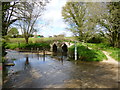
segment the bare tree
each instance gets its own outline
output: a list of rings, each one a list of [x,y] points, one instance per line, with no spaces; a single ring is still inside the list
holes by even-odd
[[[45,9],[45,7],[47,2],[48,1],[44,2],[41,0],[37,1],[38,2],[34,1],[22,2],[16,6],[20,8],[17,9],[16,16],[16,18],[19,14],[20,17],[24,17],[25,18],[20,18],[22,19],[17,22],[16,21],[16,25],[18,25],[21,29],[21,31],[24,37],[27,44],[28,44],[30,34],[32,34],[36,31],[35,26],[36,23],[39,18],[43,13],[43,12]]]

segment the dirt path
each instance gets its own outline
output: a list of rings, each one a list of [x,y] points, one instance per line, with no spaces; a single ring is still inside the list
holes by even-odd
[[[108,67],[110,67],[111,70],[112,70],[113,72],[116,72],[115,78],[118,78],[116,80],[118,82],[118,84],[120,84],[120,78],[119,78],[119,75],[120,73],[118,72],[120,67],[119,66],[119,62],[114,59],[111,56],[109,56],[110,53],[107,52],[106,51],[102,51],[106,56],[108,58],[108,60],[103,60],[101,63],[105,64],[105,65],[108,65]],[[110,66],[111,66],[111,67]],[[118,85],[119,86],[119,85]]]
[[[101,61],[106,63],[118,65],[118,61],[117,61],[110,56],[109,57],[109,53],[105,51],[102,51],[106,56],[108,59],[109,60],[105,60]]]
[[[108,59],[109,60],[103,60],[102,62],[110,64],[118,65],[118,61],[117,61],[110,56],[108,55],[111,54],[105,51],[102,51],[106,56]],[[93,48],[89,47],[87,48],[91,49]]]
[[[106,56],[108,59],[109,60],[103,60],[102,62],[104,63],[113,64],[118,66],[118,61],[117,61],[110,56],[108,55],[111,54],[105,51],[102,51]],[[87,46],[89,49],[93,49],[92,48]],[[83,45],[85,46],[86,45],[82,44]]]

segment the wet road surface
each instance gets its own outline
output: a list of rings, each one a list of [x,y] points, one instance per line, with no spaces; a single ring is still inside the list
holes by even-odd
[[[101,62],[92,62],[74,61],[69,61],[68,62],[67,57],[63,56],[63,59],[61,59],[61,56],[56,56],[54,57],[50,55],[46,55],[44,58],[42,55],[29,53],[22,53],[15,51],[9,51],[6,57],[9,60],[13,60],[15,64],[15,66],[10,66],[5,68],[4,73],[5,73],[4,76],[6,75],[6,77],[4,77],[4,83],[3,88],[118,88],[118,65],[114,65]]]

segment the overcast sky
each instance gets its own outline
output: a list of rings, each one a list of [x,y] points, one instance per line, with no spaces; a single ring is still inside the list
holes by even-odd
[[[62,18],[62,13],[61,15],[62,9],[62,7],[65,5],[66,1],[67,0],[51,0],[51,2],[47,4],[46,8],[46,12],[45,10],[43,17],[42,15],[42,21],[40,20],[39,22],[38,20],[37,27],[39,30],[38,34],[42,35],[46,37],[56,35],[63,34],[63,33],[67,36],[72,36],[72,33],[69,31],[64,28],[66,28],[66,24],[64,22]],[[49,24],[42,26],[44,27],[40,27],[42,22],[48,23]]]

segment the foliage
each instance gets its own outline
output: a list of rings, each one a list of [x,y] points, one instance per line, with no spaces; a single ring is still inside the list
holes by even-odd
[[[16,10],[21,13],[17,15],[21,16],[19,17],[25,17],[17,22],[16,21],[16,25],[18,25],[21,29],[22,34],[24,37],[27,44],[30,36],[30,35],[34,33],[35,32],[37,32],[36,28],[35,30],[35,25],[38,19],[43,13],[43,12],[45,9],[44,8],[47,2],[46,1],[46,0],[45,1],[44,3],[42,0],[38,1],[37,2],[32,0],[33,1],[24,2],[20,2],[22,3],[18,4],[19,9]]]
[[[13,18],[13,11],[15,7],[15,5],[19,2],[12,2],[14,3],[8,2],[0,2],[0,5],[2,5],[2,38],[5,39],[7,34],[8,30],[8,27],[17,20],[19,19],[17,18]],[[2,56],[5,56],[6,54],[5,49],[6,41],[5,43],[6,40],[3,41],[5,42],[2,42]]]
[[[45,49],[49,50],[50,48],[49,44],[45,43],[28,43],[30,44],[22,43],[7,43],[7,44],[6,48],[9,49],[15,49],[19,48],[21,50],[31,50],[32,47],[34,49],[32,50],[37,50],[38,47],[40,51],[41,50]]]
[[[120,16],[120,11],[119,13],[120,9],[119,5],[120,7],[120,2],[108,2],[110,3],[106,3],[107,10],[108,12],[103,15],[99,20],[99,24],[103,27],[105,28],[105,33],[106,31],[105,35],[106,33],[106,38],[107,38],[111,45],[111,46],[115,47],[119,47],[120,45],[120,36],[119,38],[120,34],[119,36],[120,32],[119,34],[120,27],[119,24]]]
[[[3,36],[7,35],[8,29],[8,27],[12,24],[17,20],[18,20],[19,16],[18,18],[13,18],[14,14],[13,15],[13,11],[16,7],[16,4],[19,2],[12,2],[14,3],[8,2],[2,2],[2,36]]]
[[[16,28],[12,28],[8,31],[8,35],[12,37],[17,37],[17,36],[19,33],[17,29]]]
[[[120,11],[119,13],[120,9],[120,2],[112,2],[108,4],[108,7],[110,15],[109,18],[110,16],[109,21],[111,23],[110,32],[111,30],[113,31],[109,33],[112,35],[111,38],[111,42],[112,46],[116,47],[120,47],[120,35],[119,37],[120,33],[119,31],[120,29],[119,23],[120,25],[119,20],[120,22]]]
[[[102,61],[103,59],[107,59],[106,56],[101,52],[103,51],[98,50],[90,49],[86,47],[79,43],[78,42],[77,47],[78,58],[83,61]],[[72,52],[73,56],[74,56],[74,46],[73,46],[69,48],[69,52]],[[73,57],[73,58],[74,58],[75,57]]]
[[[120,49],[118,48],[111,47],[109,44],[102,43],[100,44],[86,43],[87,46],[97,50],[100,50],[98,49],[104,50],[110,53],[109,55],[111,56],[116,60],[120,61],[119,52],[120,54]]]
[[[119,33],[120,28],[119,24],[120,14],[120,2],[115,2],[101,3],[103,2],[95,3],[77,2],[67,2],[65,6],[63,7],[62,11],[62,15],[65,22],[69,25],[68,28],[69,30],[73,32],[76,37],[81,41],[85,41],[89,40],[89,42],[95,42],[91,39],[96,39],[96,41],[99,40],[99,43],[101,38],[95,36],[96,33],[102,33],[102,34],[107,40],[109,42],[111,46],[116,47],[120,47],[120,31]]]
[[[120,49],[118,50],[112,50],[112,53],[109,55],[116,60],[120,61],[120,57],[119,52],[120,54]]]
[[[30,7],[35,3],[39,3],[37,2],[31,3],[29,5],[25,5],[29,8],[27,9],[25,8],[23,4],[26,3],[27,3],[30,1],[28,0],[25,2],[19,2],[19,0],[15,1],[17,0],[14,1],[8,2],[0,2],[0,5],[2,5],[2,38],[6,39],[5,38],[6,34],[7,36],[8,29],[10,26],[12,24],[18,20],[22,20],[25,21],[25,20],[30,18],[26,16],[25,16],[24,12],[27,12],[27,16],[29,11],[30,13],[31,11],[29,10],[33,7]],[[2,46],[2,50],[4,57],[5,55],[4,56],[5,52],[5,44],[6,42],[1,43],[3,44]],[[39,2],[41,4],[42,5],[38,7],[42,8],[41,7],[46,5],[46,3],[43,4],[42,0],[39,0]],[[45,0],[45,2],[47,2],[50,0]],[[33,16],[36,17],[38,16]],[[38,11],[40,11],[39,9]]]
[[[91,3],[75,2],[67,2],[65,6],[63,7],[62,11],[62,15],[64,20],[69,26],[68,25],[68,30],[72,31],[75,36],[81,41],[85,41],[85,42],[91,38],[92,37],[93,37],[96,32],[99,32],[96,29],[96,27],[98,23],[97,24],[98,15],[103,14],[104,14],[103,11],[101,13],[101,11],[103,7],[102,7],[101,3]],[[96,10],[99,9],[100,11]]]
[[[98,34],[95,35],[88,40],[87,42],[90,43],[104,43],[106,41],[105,37],[102,36]]]

